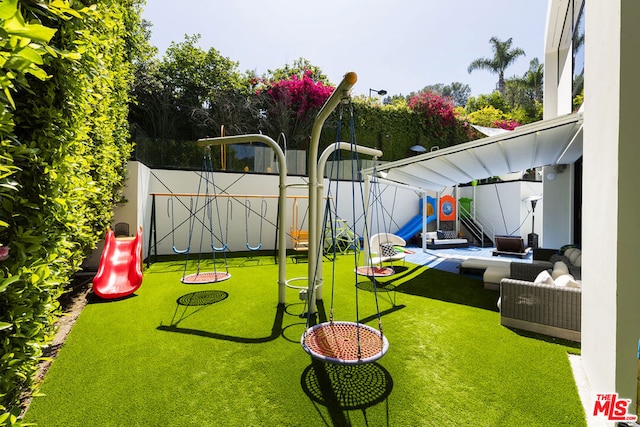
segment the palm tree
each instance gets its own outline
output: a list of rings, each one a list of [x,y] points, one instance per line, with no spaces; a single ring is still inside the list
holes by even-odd
[[[503,42],[494,36],[490,40],[494,54],[493,58],[480,58],[476,59],[469,65],[468,70],[469,73],[478,69],[483,69],[498,74],[498,90],[504,97],[505,93],[505,82],[504,75],[506,68],[512,64],[518,57],[527,55],[521,48],[511,48],[512,42],[512,37]]]
[[[543,87],[544,65],[539,62],[538,58],[535,58],[530,61],[529,70],[524,74],[523,78],[525,85],[530,91],[534,100],[542,103],[543,91]]]

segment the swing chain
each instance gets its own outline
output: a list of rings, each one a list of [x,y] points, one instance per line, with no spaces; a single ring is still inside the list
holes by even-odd
[[[257,246],[251,246],[249,239],[249,233],[248,226],[249,218],[252,212],[250,200],[245,200],[245,228],[246,242],[246,246],[248,250],[256,251],[261,249],[262,245],[262,239],[263,221],[266,216],[268,207],[266,199],[263,198],[261,204],[260,216],[259,227],[259,241]]]

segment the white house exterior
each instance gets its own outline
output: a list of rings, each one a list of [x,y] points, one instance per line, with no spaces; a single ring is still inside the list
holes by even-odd
[[[544,112],[546,119],[571,112],[574,86],[583,65],[585,100],[581,108],[584,114],[582,164],[571,164],[563,173],[557,174],[549,167],[544,170],[544,233],[546,246],[550,236],[558,236],[564,241],[581,240],[583,250],[582,265],[582,341],[581,364],[587,383],[585,407],[590,425],[615,425],[603,415],[594,416],[594,404],[598,394],[617,393],[620,398],[632,399],[629,414],[637,414],[638,343],[640,338],[640,284],[637,266],[639,262],[636,250],[640,237],[639,204],[637,200],[640,145],[638,139],[638,101],[640,94],[638,49],[640,45],[640,2],[633,0],[549,0],[545,42],[545,79]],[[578,45],[584,34],[584,50]]]

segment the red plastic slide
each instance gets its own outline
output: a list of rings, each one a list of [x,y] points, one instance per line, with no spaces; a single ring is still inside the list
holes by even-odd
[[[101,255],[99,267],[96,275],[93,280],[93,292],[98,296],[105,299],[112,299],[127,296],[135,292],[141,285],[143,276],[141,264],[142,242],[142,228],[140,227],[134,238],[120,238],[116,239],[113,231],[108,229],[105,241],[105,245]]]

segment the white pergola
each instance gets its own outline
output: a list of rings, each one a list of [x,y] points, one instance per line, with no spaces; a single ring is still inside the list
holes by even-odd
[[[544,166],[574,163],[582,154],[582,113],[575,113],[521,126],[512,131],[433,151],[392,162],[380,164],[376,167],[376,172],[387,181],[410,186],[426,191],[439,192],[446,188],[475,180],[504,175]],[[373,169],[365,169],[362,174],[369,175],[373,174]]]

